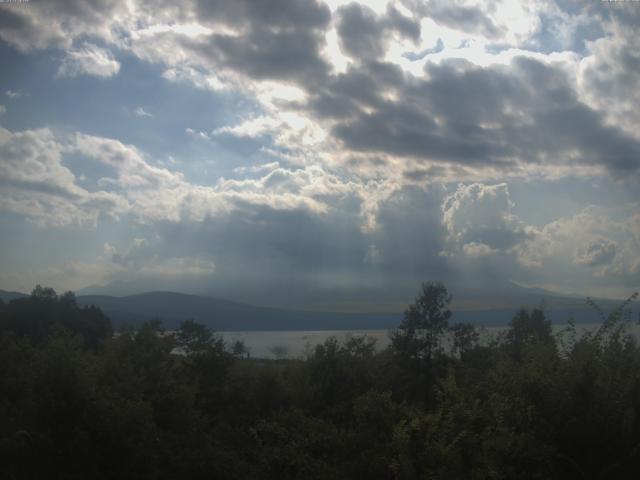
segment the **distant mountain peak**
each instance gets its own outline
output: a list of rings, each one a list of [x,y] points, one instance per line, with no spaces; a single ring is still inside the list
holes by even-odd
[[[1,290],[0,288],[0,299],[4,302],[6,303],[12,300],[29,296],[29,295],[24,293],[13,291],[9,291]]]

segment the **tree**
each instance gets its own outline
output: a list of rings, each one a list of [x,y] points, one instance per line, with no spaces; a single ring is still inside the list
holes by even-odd
[[[57,296],[55,290],[49,287],[43,287],[39,284],[31,291],[31,297],[37,299],[48,301],[53,301],[57,300]]]
[[[422,284],[421,291],[414,302],[404,313],[404,319],[397,330],[392,335],[392,346],[396,355],[405,361],[418,366],[422,364],[431,362],[438,350],[442,335],[447,330],[451,312],[448,308],[452,298],[443,284],[438,282],[428,282]]]
[[[422,284],[421,291],[413,304],[408,307],[404,314],[404,319],[397,330],[391,334],[391,350],[395,365],[400,368],[393,376],[394,392],[402,397],[421,403],[427,406],[433,406],[436,399],[436,388],[437,380],[445,370],[447,361],[444,357],[441,344],[451,316],[451,312],[448,308],[452,297],[442,283],[427,282]]]
[[[551,321],[547,320],[543,310],[539,308],[535,308],[530,311],[525,308],[521,308],[514,316],[509,325],[509,330],[507,334],[507,341],[511,348],[515,358],[520,358],[523,348],[527,345],[544,343],[545,344],[550,344],[554,342],[552,334]]]
[[[250,352],[248,348],[243,340],[237,340],[232,343],[231,350],[233,355],[237,357],[242,358],[246,355],[248,359],[250,356]]]
[[[285,345],[281,344],[277,344],[275,345],[274,345],[269,348],[269,352],[274,356],[276,360],[282,360],[286,359],[289,355],[290,353],[289,348]]]
[[[29,338],[32,342],[44,342],[48,336],[57,331],[64,330],[73,334],[80,334],[83,338],[85,347],[94,351],[103,346],[113,333],[110,320],[100,309],[94,306],[79,307],[73,292],[67,292],[59,296],[52,288],[44,287],[37,285],[29,297],[19,298],[13,300],[3,308],[0,317],[0,331],[12,332],[16,335]]]
[[[308,375],[313,391],[313,399],[311,403],[316,413],[322,412],[337,422],[345,422],[351,418],[352,399],[368,390],[372,385],[373,364],[372,360],[375,353],[375,339],[365,336],[361,337],[350,337],[341,342],[335,337],[328,337],[324,343],[317,345],[313,354],[307,362]]]
[[[476,346],[479,338],[479,333],[471,323],[456,323],[450,328],[453,336],[452,342],[453,352],[458,355],[461,359],[473,348]]]
[[[176,335],[176,342],[178,346],[182,348],[187,355],[191,355],[205,352],[210,348],[213,340],[213,334],[209,328],[205,325],[198,323],[193,320],[186,320],[181,323]]]

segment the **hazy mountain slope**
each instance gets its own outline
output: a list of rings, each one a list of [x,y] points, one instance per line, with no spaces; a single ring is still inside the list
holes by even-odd
[[[167,328],[175,328],[182,320],[193,319],[219,331],[258,330],[356,330],[391,329],[397,327],[402,319],[402,309],[389,313],[348,313],[294,310],[260,307],[211,297],[170,292],[152,292],[119,297],[104,295],[81,295],[77,297],[79,305],[97,305],[110,317],[116,327],[127,325],[136,326],[152,318],[160,318]],[[515,287],[507,295],[493,295],[489,292],[454,291],[453,315],[452,322],[469,322],[477,325],[492,326],[506,325],[520,306],[534,307],[542,305],[553,323],[563,324],[572,317],[579,323],[592,323],[600,321],[600,317],[583,299],[558,296],[544,290]],[[6,303],[14,299],[24,297],[24,293],[0,290],[0,299]],[[598,304],[606,314],[621,303],[613,300],[598,300]]]
[[[402,318],[402,312],[392,313],[348,313],[299,311],[258,307],[209,297],[168,292],[153,292],[143,294],[119,297],[93,295],[79,296],[78,303],[85,305],[94,304],[100,307],[112,320],[116,326],[137,325],[152,318],[160,318],[168,328],[175,328],[182,320],[193,319],[220,331],[247,330],[329,330],[388,329],[397,327]],[[554,323],[564,323],[571,317],[582,324],[600,321],[598,315],[584,301],[556,297],[552,300],[545,300],[547,314]],[[478,325],[493,326],[506,325],[513,316],[517,307],[503,308],[465,309],[455,308],[452,322],[470,322]],[[618,302],[602,301],[601,306],[606,313],[614,308]],[[537,306],[540,302],[535,298],[529,298],[529,302],[521,302],[526,306]]]
[[[1,300],[5,303],[7,303],[12,300],[25,297],[27,294],[11,291],[0,290],[0,300]]]
[[[131,324],[135,325],[151,318],[160,318],[169,329],[176,326],[184,319],[193,319],[217,330],[285,330],[340,329],[366,329],[389,328],[398,324],[401,315],[375,313],[371,314],[361,314],[314,312],[303,312],[259,307],[208,297],[168,292],[153,292],[123,297],[99,296],[78,296],[78,303],[85,305],[94,304],[100,307],[112,320],[117,325]]]

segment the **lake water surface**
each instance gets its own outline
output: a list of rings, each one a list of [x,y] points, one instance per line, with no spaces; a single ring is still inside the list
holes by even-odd
[[[264,358],[302,358],[313,351],[316,345],[320,344],[330,337],[335,337],[339,340],[344,340],[350,336],[366,336],[376,340],[376,347],[379,351],[389,345],[390,341],[389,334],[391,330],[358,330],[354,331],[336,330],[328,330],[326,331],[248,331],[218,332],[228,344],[240,340],[244,342],[250,353],[251,357]],[[505,331],[508,327],[489,327],[479,329],[481,342],[485,342]],[[583,324],[577,326],[578,333],[598,327],[598,324]],[[633,325],[628,328],[636,337],[640,338],[640,329],[637,325]],[[567,325],[553,325],[553,332],[557,333],[564,329]]]

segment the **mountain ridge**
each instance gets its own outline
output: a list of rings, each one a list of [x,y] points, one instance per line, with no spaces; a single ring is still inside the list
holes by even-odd
[[[402,319],[404,311],[390,312],[360,312],[310,311],[260,306],[206,296],[163,291],[155,291],[121,297],[109,296],[78,296],[78,302],[84,305],[95,304],[111,317],[116,325],[129,323],[136,324],[153,317],[161,319],[170,329],[187,319],[193,319],[219,331],[267,330],[345,330],[388,329],[396,328]],[[572,298],[557,297],[548,303],[547,314],[554,323],[563,323],[573,316],[580,323],[592,323],[600,320],[597,313],[584,302]],[[500,326],[508,324],[518,307],[500,308],[452,308],[452,322],[469,322],[477,325]],[[606,300],[599,303],[606,312],[616,307],[620,303]],[[538,298],[532,298],[520,306],[531,307],[538,306]]]
[[[312,311],[260,306],[202,295],[159,290],[123,296],[101,295],[77,295],[77,302],[83,306],[96,305],[110,318],[117,329],[126,326],[135,327],[150,319],[156,318],[161,320],[166,328],[176,329],[183,320],[191,319],[203,323],[216,331],[236,331],[325,330],[372,330],[397,328],[403,317],[403,309],[396,312],[360,312]],[[452,322],[467,322],[480,326],[506,326],[520,306],[531,307],[540,306],[540,292],[530,295],[516,295],[511,301],[512,305],[506,307],[499,303],[493,305],[484,298],[484,308],[478,308],[475,302],[481,302],[484,296],[478,293],[477,299],[469,298],[452,306]],[[572,298],[543,295],[541,301],[545,303],[547,315],[553,323],[563,323],[573,317],[579,323],[593,323],[601,320],[597,313],[583,301]],[[18,292],[0,291],[0,298],[5,302],[28,295]],[[618,301],[602,300],[597,302],[604,311],[609,311],[619,305]]]

